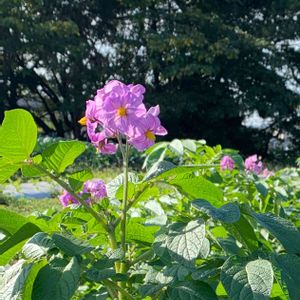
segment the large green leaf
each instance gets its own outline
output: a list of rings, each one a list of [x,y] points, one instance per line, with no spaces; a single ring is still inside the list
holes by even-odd
[[[181,264],[188,266],[193,266],[196,258],[200,257],[200,256],[205,258],[209,252],[209,242],[205,236],[205,224],[202,219],[198,219],[187,224],[179,223],[175,223],[170,226],[169,231],[167,237],[166,246],[168,250],[171,257],[176,261]]]
[[[258,247],[258,241],[255,233],[253,228],[250,223],[246,218],[244,215],[241,215],[239,220],[236,222],[231,224],[227,223],[223,223],[223,226],[240,242],[246,247],[250,250],[253,251],[257,249]]]
[[[42,231],[39,227],[34,224],[29,222],[25,224],[17,231],[0,245],[0,255],[1,255],[7,251],[21,242],[31,237],[36,233]]]
[[[185,165],[177,166],[174,164],[168,161],[159,161],[152,166],[147,173],[144,178],[143,181],[147,181],[155,179],[156,180],[169,178],[173,178],[178,175],[181,175],[187,173],[192,173],[199,170],[211,168],[211,166],[207,165]]]
[[[199,176],[195,176],[192,174],[186,174],[184,175],[179,175],[172,179],[168,180],[168,183],[172,185],[178,187],[179,191],[188,196],[191,200],[200,199],[204,199],[208,201],[215,206],[219,207],[224,204],[223,199],[223,194],[221,190],[216,186],[212,183],[204,178]]]
[[[80,240],[70,235],[65,235],[54,233],[56,234],[53,234],[52,238],[56,246],[60,249],[66,254],[70,256],[74,256],[79,255],[90,252],[90,251],[94,249],[94,247],[88,244],[86,241]]]
[[[159,226],[152,226],[141,224],[142,223],[138,219],[132,218],[127,222],[126,229],[126,239],[128,242],[133,241],[152,244],[154,240],[155,233],[159,230]]]
[[[66,168],[74,163],[75,159],[85,151],[85,145],[83,142],[75,141],[60,141],[55,143],[50,146],[42,153],[43,163],[46,167],[58,173],[63,173]]]
[[[23,162],[24,160],[28,159],[34,148],[36,144],[37,136],[37,127],[31,114],[23,109],[16,109],[14,110],[6,111],[4,120],[0,129],[0,155],[14,162]]]
[[[300,233],[293,223],[285,219],[278,216],[273,215],[269,213],[267,214],[258,214],[254,213],[252,214],[255,219],[260,225],[268,230],[273,236],[277,238],[286,250],[291,253],[300,254]]]
[[[240,211],[239,206],[233,203],[228,203],[219,208],[216,208],[207,201],[202,199],[198,199],[192,202],[192,206],[196,209],[201,211],[214,219],[227,223],[233,223],[237,222],[240,218]]]
[[[169,288],[168,291],[169,298],[167,299],[186,300],[216,300],[218,299],[212,288],[207,284],[203,282],[193,282],[187,281],[189,282],[182,282],[174,287]]]
[[[125,175],[121,174],[115,178],[108,183],[107,186],[107,193],[109,198],[114,199],[116,198],[121,200],[123,197],[123,188],[124,176]],[[128,172],[128,199],[132,198],[134,194],[135,188],[135,183],[136,185],[139,181],[138,175],[132,172]]]
[[[300,259],[297,255],[293,254],[284,254],[280,255],[274,254],[270,257],[272,257],[272,261],[275,266],[280,270],[281,275],[281,279],[286,285],[288,290],[289,296],[291,300],[296,300],[300,299]]]
[[[26,223],[29,221],[23,216],[14,212],[10,211],[9,210],[0,208],[0,231],[3,230],[11,234],[15,233],[16,231]]]
[[[25,282],[22,294],[22,300],[31,300],[32,298],[32,293],[33,285],[38,273],[39,273],[40,269],[44,267],[47,263],[47,262],[44,258],[44,260],[35,261],[31,268],[30,272],[26,279],[26,282]]]
[[[271,291],[273,283],[273,271],[271,263],[267,260],[259,259],[253,261],[249,261],[243,258],[233,256],[228,259],[224,264],[221,271],[221,281],[227,292],[231,300],[249,299],[256,300],[266,300],[270,298]]]
[[[22,165],[21,163],[17,163],[13,162],[9,159],[2,157],[0,159],[0,184],[2,184],[7,181],[10,177],[16,173],[17,171]]]
[[[8,268],[5,272],[1,282],[0,289],[0,295],[1,299],[10,300],[15,300],[20,298],[24,286],[33,264],[31,263],[26,265],[24,260],[19,260],[18,262]]]
[[[29,239],[23,247],[22,251],[26,258],[36,259],[41,257],[42,256],[46,255],[49,250],[55,247],[54,243],[52,240],[46,233],[42,232],[39,232]]]
[[[76,257],[73,257],[67,265],[63,262],[58,261],[48,265],[44,266],[39,272],[34,283],[32,293],[32,300],[70,300],[77,288],[79,282],[80,274],[80,266]]]

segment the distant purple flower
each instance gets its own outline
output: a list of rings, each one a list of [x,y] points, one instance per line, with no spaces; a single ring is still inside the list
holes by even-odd
[[[258,175],[259,174],[263,171],[263,164],[257,156],[256,153],[255,155],[249,156],[245,161],[245,166],[246,170],[250,171]]]
[[[233,159],[229,156],[224,156],[221,161],[220,164],[221,170],[233,170],[235,166],[235,163]]]
[[[96,200],[100,200],[106,197],[107,196],[107,192],[105,182],[100,179],[96,179],[98,180],[89,180],[84,184],[83,193],[90,193],[93,199]]]
[[[59,196],[59,199],[61,203],[64,207],[66,207],[71,204],[79,204],[78,200],[75,199],[70,193],[65,190],[62,195]]]
[[[265,168],[262,173],[263,177],[268,178],[269,178],[269,177],[274,175],[274,172],[270,171],[266,168]]]

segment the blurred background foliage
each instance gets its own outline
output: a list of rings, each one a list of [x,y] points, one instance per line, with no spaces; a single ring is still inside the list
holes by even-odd
[[[85,101],[92,97],[94,93],[110,79],[118,79],[128,82],[145,83],[147,89],[146,104],[156,103],[160,104],[163,123],[169,132],[168,138],[205,138],[210,145],[221,144],[225,147],[238,148],[244,155],[258,153],[270,160],[291,162],[299,155],[300,135],[300,2],[296,0],[226,0],[222,1],[212,0],[101,0],[0,0],[0,39],[1,65],[0,116],[2,120],[4,110],[22,107],[30,110],[44,134],[52,136],[85,139],[84,131],[77,122],[84,113]]]

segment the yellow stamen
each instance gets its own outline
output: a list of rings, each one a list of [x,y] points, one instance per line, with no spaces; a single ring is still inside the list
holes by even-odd
[[[77,122],[81,125],[84,126],[86,125],[86,121],[87,121],[86,117],[82,117],[84,118],[82,118]]]
[[[154,134],[150,131],[147,131],[145,134],[147,138],[151,140],[151,141],[155,141],[155,139],[156,139]]]
[[[123,107],[119,107],[121,108],[118,108],[117,112],[118,116],[122,117],[127,115],[127,109]]]

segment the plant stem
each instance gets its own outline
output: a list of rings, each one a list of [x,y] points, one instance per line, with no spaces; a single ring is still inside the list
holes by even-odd
[[[140,196],[145,190],[153,185],[153,183],[150,183],[146,185],[139,191],[137,191],[134,197],[134,198],[127,202],[127,211],[134,205],[139,198]],[[118,226],[122,219],[122,216],[118,217],[114,223],[114,227],[116,228]]]
[[[124,252],[126,252],[126,216],[127,210],[128,190],[128,157],[129,149],[128,144],[126,139],[126,141],[125,150],[123,164],[123,172],[124,176],[123,185],[123,200],[122,204],[121,223],[121,246]]]
[[[128,190],[128,166],[129,150],[129,146],[126,138],[126,140],[125,149],[123,157],[123,177],[124,175],[123,182],[123,200],[122,204],[121,221],[121,247],[123,250],[125,254],[126,252],[126,218],[127,212]],[[120,273],[125,274],[127,270],[126,262],[122,262],[119,269]],[[126,287],[126,283],[124,282],[120,282],[119,285],[120,288],[124,288]],[[123,293],[119,293],[119,299],[121,300],[125,299]]]
[[[122,300],[123,299],[134,300],[133,296],[132,296],[124,289],[118,285],[114,282],[110,280],[106,279],[107,280],[103,280],[103,282],[105,285],[115,289],[116,290],[118,290],[123,296]]]

